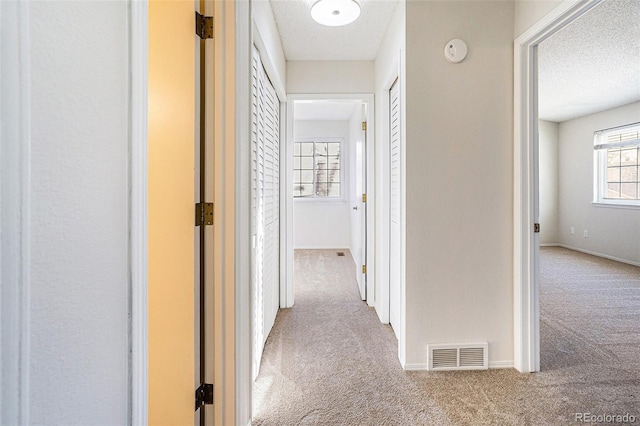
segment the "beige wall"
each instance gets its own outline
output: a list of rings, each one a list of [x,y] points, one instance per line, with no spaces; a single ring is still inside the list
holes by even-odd
[[[153,1],[149,3],[149,188],[148,196],[149,210],[149,281],[148,285],[149,345],[149,424],[193,424],[194,412],[194,157],[194,66],[194,37],[193,33],[194,3],[186,1]]]
[[[513,148],[513,3],[509,1],[408,1],[406,7],[407,34],[406,122],[406,315],[407,363],[424,365],[426,361],[426,344],[488,341],[491,366],[508,365],[513,362],[512,274]],[[444,45],[452,38],[461,38],[468,43],[469,53],[464,62],[457,64],[446,62],[443,53]]]
[[[557,6],[563,2],[563,0],[515,0],[514,19],[514,37],[516,38],[536,23]]]
[[[558,244],[558,231],[559,209],[558,203],[559,193],[558,170],[559,128],[558,123],[543,120],[539,120],[539,223],[541,224],[540,239],[540,244]]]
[[[560,184],[559,203],[560,214],[559,221],[559,242],[566,246],[608,256],[635,263],[640,265],[640,210],[634,209],[597,206],[592,205],[593,197],[593,135],[595,131],[637,122],[640,115],[640,101],[629,105],[563,122],[559,127],[559,180]],[[588,230],[589,237],[584,239],[583,230]],[[575,234],[570,234],[570,226],[575,227]]]
[[[373,61],[289,61],[286,68],[287,90],[288,94],[303,93],[307,94],[316,93],[372,93],[374,89],[374,74]]]

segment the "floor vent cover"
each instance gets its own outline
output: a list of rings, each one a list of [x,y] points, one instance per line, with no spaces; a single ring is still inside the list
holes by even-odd
[[[453,370],[484,370],[488,369],[488,343],[467,344],[439,344],[427,345],[428,353],[428,370],[436,371]]]
[[[345,256],[345,253],[343,252],[337,252],[337,256]]]

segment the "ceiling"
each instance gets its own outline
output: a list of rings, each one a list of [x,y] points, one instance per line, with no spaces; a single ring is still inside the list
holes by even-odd
[[[623,105],[640,100],[640,0],[607,0],[570,25],[539,45],[539,117],[544,120],[559,122]]]
[[[607,0],[544,42],[539,47],[539,117],[545,120],[559,122],[623,105],[640,100],[640,4],[639,0]],[[341,27],[324,27],[311,19],[310,10],[315,0],[270,0],[286,59],[290,61],[301,60],[374,60],[397,4],[399,0],[359,0],[362,15],[354,23]],[[316,116],[320,119],[343,119],[346,114],[341,107],[330,108],[325,105],[320,105]],[[311,114],[313,105],[301,106],[307,115]],[[473,50],[473,40],[468,40],[469,47]]]
[[[379,48],[398,1],[394,0],[359,0],[361,15],[356,21],[348,25],[340,27],[328,27],[318,24],[311,18],[310,10],[315,0],[270,0],[276,23],[279,31],[285,56],[289,61],[306,60],[375,60]]]

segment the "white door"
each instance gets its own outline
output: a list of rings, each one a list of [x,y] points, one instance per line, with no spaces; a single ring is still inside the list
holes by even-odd
[[[352,236],[351,246],[353,250],[352,254],[355,262],[356,274],[357,282],[362,300],[366,300],[366,274],[363,267],[366,263],[367,244],[366,239],[367,228],[366,227],[366,205],[363,199],[363,194],[366,194],[366,122],[365,105],[357,107],[354,113],[358,115],[358,122],[363,123],[359,135],[355,140],[355,148],[352,152],[356,153],[353,163],[355,169],[352,175],[354,178],[354,185],[351,195],[352,212],[351,216]]]
[[[253,380],[257,377],[264,344],[273,325],[279,306],[280,248],[279,205],[280,207],[279,182],[279,109],[280,105],[275,90],[264,69],[258,51],[254,48],[253,52],[252,69],[252,197],[251,228],[253,241],[252,256],[252,301],[253,331]]]
[[[397,335],[399,331],[400,305],[401,259],[401,156],[400,133],[400,119],[399,86],[397,79],[390,89],[389,122],[389,129],[390,151],[389,156],[390,166],[389,205],[390,209],[389,238],[389,305],[390,323]]]

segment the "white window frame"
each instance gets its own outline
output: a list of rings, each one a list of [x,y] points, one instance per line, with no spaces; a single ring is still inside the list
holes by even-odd
[[[313,142],[314,144],[314,154],[315,152],[315,143],[337,142],[340,143],[340,196],[318,196],[315,192],[316,186],[315,165],[315,156],[314,159],[314,192],[312,196],[298,197],[294,196],[293,198],[296,203],[321,203],[342,202],[346,202],[346,196],[345,191],[348,191],[347,183],[345,180],[346,176],[345,169],[346,160],[345,160],[347,153],[344,138],[338,137],[303,137],[294,139],[292,150],[296,143]],[[293,178],[291,183],[295,184],[295,180]]]
[[[594,132],[594,184],[593,205],[599,206],[618,207],[640,209],[640,199],[632,200],[606,198],[607,184],[606,178],[607,170],[607,155],[608,149],[622,147],[618,144],[611,144],[609,148],[605,142],[607,135],[632,130],[640,130],[640,122],[601,130]],[[624,146],[640,146],[640,139],[624,144]]]

